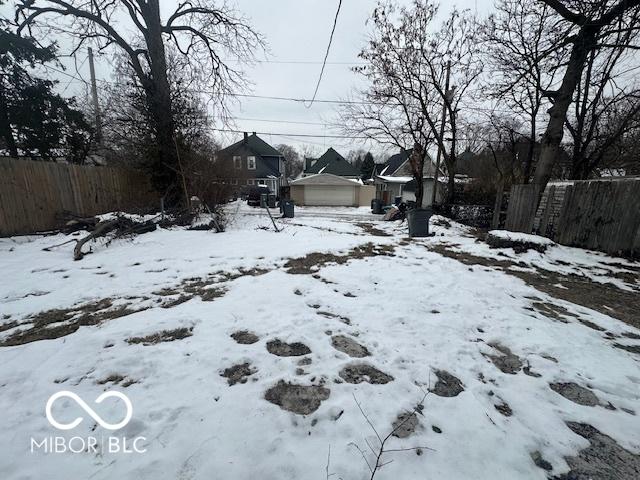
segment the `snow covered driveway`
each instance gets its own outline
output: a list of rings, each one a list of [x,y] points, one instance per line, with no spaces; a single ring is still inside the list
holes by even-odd
[[[238,213],[227,233],[165,229],[99,247],[79,262],[72,262],[71,244],[48,252],[41,249],[68,240],[65,236],[0,239],[0,479],[252,479],[370,478],[387,479],[543,479],[571,472],[597,478],[638,479],[640,444],[640,331],[638,327],[639,265],[591,252],[552,245],[544,254],[533,251],[517,254],[510,248],[492,249],[465,228],[436,217],[435,238],[407,240],[404,225],[372,223],[367,217],[304,217],[278,221],[284,230],[275,234],[267,217]],[[134,406],[131,422],[116,432],[103,429],[72,400],[59,400],[53,411],[62,424],[85,417],[72,431],[55,430],[44,415],[48,397],[62,390],[74,392],[111,424],[122,419],[122,403],[115,399],[93,403],[105,390],[123,391]],[[54,453],[32,448],[32,439],[108,437],[143,438],[144,453],[110,452],[101,444],[97,451]],[[396,424],[397,428],[375,466],[381,442]]]

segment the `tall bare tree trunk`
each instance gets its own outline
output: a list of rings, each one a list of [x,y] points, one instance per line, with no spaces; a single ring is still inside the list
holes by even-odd
[[[410,163],[415,182],[416,182],[415,192],[416,202],[416,208],[422,208],[424,196],[424,187],[423,180],[424,164],[426,153],[421,145],[416,142],[412,151],[410,158]]]
[[[587,25],[580,29],[574,44],[561,85],[552,95],[553,105],[548,111],[550,118],[542,140],[541,151],[533,182],[540,186],[540,196],[544,190],[551,177],[554,164],[560,152],[560,147],[563,137],[568,108],[572,102],[574,93],[580,81],[589,52],[596,47],[596,39],[599,27]]]
[[[147,24],[145,38],[149,54],[150,72],[149,78],[144,87],[149,102],[152,119],[155,129],[157,144],[157,160],[153,162],[152,181],[159,190],[165,192],[165,202],[170,205],[174,205],[180,202],[182,198],[179,186],[177,153],[174,141],[175,127],[172,107],[171,92],[167,72],[166,54],[162,36],[159,0],[149,0],[143,13]]]

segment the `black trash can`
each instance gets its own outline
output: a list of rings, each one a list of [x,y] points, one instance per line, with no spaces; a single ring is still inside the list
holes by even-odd
[[[268,194],[267,201],[268,207],[271,208],[276,208],[276,195],[274,194]]]
[[[294,202],[291,200],[286,200],[282,202],[281,202],[283,213],[283,217],[286,218],[294,218]]]
[[[266,208],[268,204],[268,194],[264,193],[260,194],[260,207],[262,208]]]
[[[407,218],[410,237],[425,237],[429,236],[429,220],[433,210],[429,208],[416,209],[418,208],[407,211]]]
[[[382,208],[383,206],[382,201],[379,199],[373,199],[372,202],[372,213],[375,214],[382,214],[384,213]]]
[[[395,196],[394,199],[394,204],[397,206],[401,204],[402,202],[402,196]]]

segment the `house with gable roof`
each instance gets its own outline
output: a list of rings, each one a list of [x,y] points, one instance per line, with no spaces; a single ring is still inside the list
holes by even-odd
[[[401,197],[403,202],[416,201],[415,195],[416,183],[413,177],[409,161],[412,150],[401,149],[399,153],[391,156],[384,164],[377,166],[374,175],[374,183],[376,187],[376,198],[380,199],[385,206],[393,203],[397,197]],[[435,180],[436,164],[428,154],[424,164],[423,179],[424,194],[422,207],[426,207],[431,205]],[[447,177],[440,167],[439,184],[436,201],[440,202],[444,195],[445,182],[441,181]]]
[[[305,158],[304,170],[301,176],[305,177],[318,174],[328,174],[351,179],[359,179],[361,175],[359,170],[350,163],[333,148],[329,148],[319,159]]]
[[[242,186],[266,185],[273,192],[279,195],[282,188],[286,186],[284,156],[277,150],[259,137],[255,132],[250,135],[245,131],[243,139],[219,151],[215,158],[215,162],[224,162],[226,171],[232,184]]]

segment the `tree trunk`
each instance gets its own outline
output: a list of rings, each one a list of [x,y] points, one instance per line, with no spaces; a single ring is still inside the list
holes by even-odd
[[[179,204],[183,197],[179,186],[177,150],[175,140],[175,127],[172,108],[171,92],[167,72],[167,66],[165,50],[162,36],[159,4],[159,0],[149,0],[143,14],[148,29],[145,36],[149,57],[150,76],[143,82],[150,109],[151,117],[156,136],[157,146],[156,157],[152,163],[151,180],[156,189],[165,195],[165,204],[171,206]]]
[[[553,167],[559,155],[560,147],[563,137],[568,108],[572,102],[576,88],[580,81],[587,57],[590,51],[596,47],[597,27],[587,25],[581,28],[575,40],[561,85],[553,95],[554,104],[549,110],[550,119],[542,139],[541,151],[533,182],[541,187],[539,191],[541,196],[552,174]]]
[[[18,149],[13,134],[9,117],[6,99],[4,93],[4,89],[0,84],[0,138],[4,138],[10,156],[14,157],[18,157]]]
[[[411,168],[416,185],[415,190],[416,204],[416,208],[422,208],[424,196],[424,186],[423,181],[424,163],[426,155],[421,145],[416,142],[411,154],[410,161]]]
[[[532,117],[530,133],[530,138],[528,143],[527,154],[523,171],[523,183],[528,184],[530,180],[536,143],[536,134],[535,113]]]
[[[456,197],[455,190],[455,173],[456,175],[455,163],[449,162],[447,163],[448,175],[447,194],[446,203],[450,205],[454,203]]]

